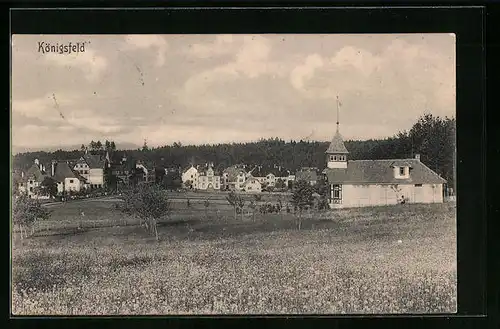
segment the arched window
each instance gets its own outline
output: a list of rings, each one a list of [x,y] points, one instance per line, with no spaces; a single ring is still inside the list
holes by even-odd
[[[330,161],[334,161],[334,156],[332,155],[330,155]]]
[[[337,161],[337,156],[334,156],[334,161]]]

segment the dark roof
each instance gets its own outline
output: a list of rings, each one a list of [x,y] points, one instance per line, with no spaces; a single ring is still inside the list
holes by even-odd
[[[441,184],[447,182],[437,174],[418,160],[414,159],[407,159],[399,160],[389,159],[387,160],[352,160],[347,162],[347,169],[325,169],[324,171],[330,183],[350,183],[357,184],[380,183],[389,183],[396,184],[401,183],[424,184]],[[399,179],[395,178],[393,169],[394,165],[405,164],[411,167],[410,174],[410,178],[406,179]]]
[[[245,172],[245,171],[242,167],[238,165],[235,165],[227,168],[222,172],[227,173],[228,173],[228,179],[231,181],[236,180],[236,178],[240,172]]]
[[[349,153],[345,146],[342,138],[338,130],[337,131],[332,140],[326,152],[324,153],[336,153],[347,154]]]
[[[296,172],[296,181],[304,180],[309,182],[318,180],[318,176],[316,171],[314,170],[301,170]]]
[[[34,180],[38,182],[42,182],[44,180],[45,176],[41,171],[39,167],[35,164],[33,164],[28,170],[26,173],[26,175],[24,177],[24,182],[33,178]]]
[[[68,163],[66,162],[58,162],[57,164],[56,162],[55,173],[53,177],[54,179],[55,180],[59,182],[63,182],[65,178],[77,178],[76,174],[72,171]]]
[[[85,154],[83,157],[84,161],[88,164],[89,168],[93,169],[98,168],[104,168],[105,162],[105,160],[99,155]]]
[[[266,167],[256,167],[251,171],[251,175],[255,177],[265,177],[270,174],[272,174],[277,177],[286,177],[289,175],[289,171],[282,167],[280,170],[280,168]]]

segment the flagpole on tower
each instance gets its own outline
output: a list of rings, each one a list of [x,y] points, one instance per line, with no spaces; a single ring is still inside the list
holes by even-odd
[[[337,127],[337,131],[339,131],[339,99],[338,94],[336,98],[337,112],[337,121],[336,123]]]

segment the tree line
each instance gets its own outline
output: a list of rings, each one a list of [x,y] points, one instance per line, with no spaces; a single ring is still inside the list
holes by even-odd
[[[140,160],[157,167],[186,167],[191,164],[214,163],[216,170],[221,171],[231,165],[244,163],[250,166],[258,165],[271,168],[278,166],[294,172],[303,167],[317,167],[320,171],[326,166],[325,152],[330,142],[299,140],[286,141],[278,138],[262,139],[256,142],[207,145],[183,145],[179,143],[157,147],[147,147],[146,143],[142,148],[138,149],[115,152],[114,160],[121,158],[124,152],[129,159]],[[351,140],[344,141],[351,160],[368,159],[412,158],[418,153],[421,157],[421,161],[448,181],[449,186],[454,186],[454,167],[456,118],[443,118],[429,114],[424,114],[408,131],[401,131],[389,138],[364,140],[365,141]],[[59,150],[54,152],[36,152],[24,153],[14,156],[14,167],[27,169],[31,166],[35,158],[39,158],[43,164],[53,159],[62,160],[80,157],[82,150],[66,151]],[[116,147],[113,141],[103,143],[99,141],[89,144],[88,148],[92,153],[107,150],[116,151]]]

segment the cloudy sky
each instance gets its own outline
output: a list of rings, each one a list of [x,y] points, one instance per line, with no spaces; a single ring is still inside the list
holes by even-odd
[[[87,143],[91,140],[106,139],[141,145],[146,138],[151,147],[180,141],[184,144],[196,144],[254,140],[271,137],[295,139],[330,140],[335,131],[336,111],[336,95],[341,99],[340,119],[342,135],[347,139],[364,139],[390,136],[401,130],[410,128],[421,114],[430,113],[441,116],[455,116],[455,36],[448,34],[392,35],[127,35],[13,35],[12,41],[12,148],[42,148]],[[39,52],[39,42],[54,44],[85,42],[85,53],[62,54]]]

